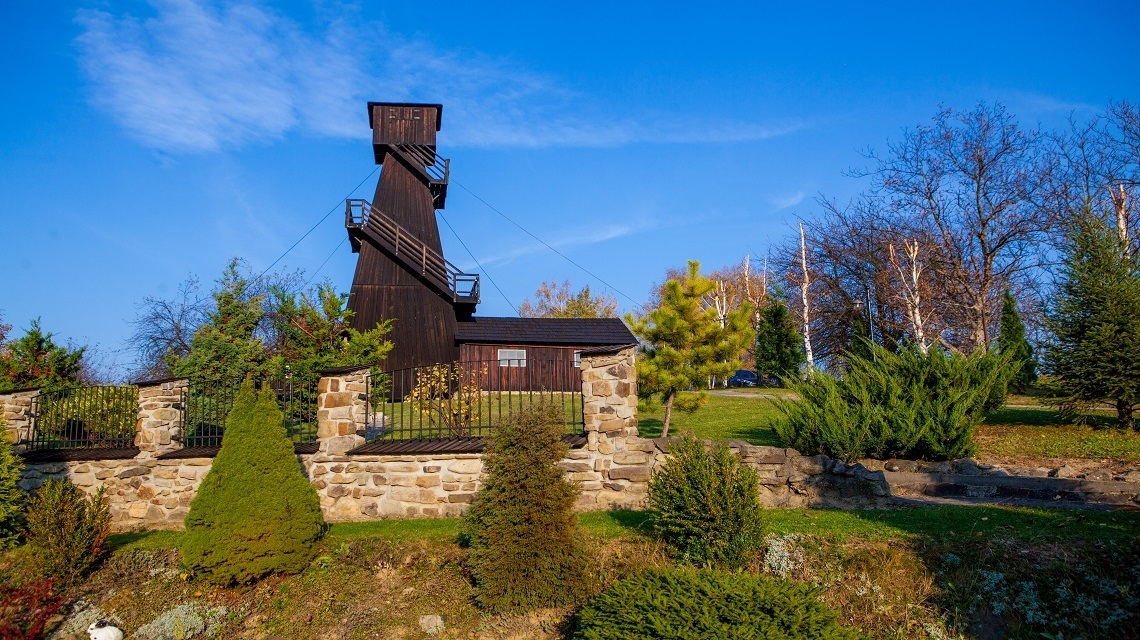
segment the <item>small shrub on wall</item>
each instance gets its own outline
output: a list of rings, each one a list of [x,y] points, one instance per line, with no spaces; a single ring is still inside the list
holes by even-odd
[[[0,418],[0,550],[17,544],[23,524],[23,510],[25,497],[18,484],[21,479],[24,465],[22,459],[15,454],[5,423]]]
[[[689,433],[673,444],[670,450],[671,457],[653,477],[650,484],[649,499],[655,531],[682,561],[700,565],[719,564],[739,566],[746,562],[749,553],[761,543],[762,506],[759,500],[759,486],[756,472],[745,465],[722,444],[718,444],[710,451]]]
[[[558,463],[568,451],[561,439],[564,428],[563,408],[559,405],[543,402],[512,413],[509,420],[492,432],[483,460],[487,473],[486,481],[464,519],[463,532],[471,547],[469,566],[475,582],[476,599],[480,606],[495,611],[518,611],[573,602],[589,584],[586,572],[588,559],[573,507],[578,494],[577,487],[568,481]]]
[[[819,600],[819,589],[808,585],[743,574],[681,568],[650,571],[620,580],[587,604],[578,615],[575,640],[642,640],[648,638],[665,638],[687,640],[730,638],[736,640],[854,640],[861,637],[858,632],[837,625],[835,614]]]
[[[782,415],[772,426],[785,444],[807,454],[823,454],[848,461],[867,457],[880,459],[895,458],[945,460],[969,456],[975,452],[974,432],[984,418],[993,387],[1005,388],[1016,369],[1008,366],[1010,356],[979,352],[966,356],[950,355],[936,345],[925,354],[910,346],[896,352],[865,342],[866,354],[848,354],[849,370],[839,378],[823,372],[812,373],[806,380],[788,379],[787,384],[801,398],[797,401],[776,401]]]
[[[181,548],[185,564],[196,573],[217,584],[245,584],[272,573],[295,573],[306,567],[315,555],[315,544],[323,534],[324,524],[316,491],[300,471],[293,447],[283,428],[283,416],[271,389],[267,385],[257,395],[251,380],[246,379],[227,419],[222,446],[190,507]]]
[[[109,505],[101,489],[91,497],[67,480],[53,479],[44,483],[34,494],[28,504],[25,535],[34,566],[45,577],[72,580],[80,579],[103,558],[107,551],[106,544],[110,531],[111,519]]]

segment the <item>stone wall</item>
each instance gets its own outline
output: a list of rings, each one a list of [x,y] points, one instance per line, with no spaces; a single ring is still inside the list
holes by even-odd
[[[451,517],[464,513],[485,480],[481,454],[384,455],[355,453],[372,423],[382,423],[384,416],[371,416],[367,410],[368,371],[364,369],[328,371],[318,385],[318,442],[315,453],[297,454],[298,461],[318,491],[325,520],[332,522],[384,518]],[[1072,470],[1033,470],[1031,474],[1057,477],[1003,479],[1010,472],[969,461],[930,463],[865,461],[850,465],[824,456],[805,456],[792,449],[756,446],[733,440],[729,449],[760,474],[760,499],[767,507],[879,507],[891,503],[892,495],[937,495],[996,496],[1028,491],[1015,481],[1041,480],[1034,491],[1081,497],[1086,501],[1140,502],[1136,473],[1108,474],[1095,470],[1076,480],[1062,477]],[[32,491],[48,479],[66,477],[90,493],[103,488],[109,500],[116,529],[181,527],[191,501],[213,461],[208,457],[176,459],[162,456],[179,451],[182,432],[180,403],[185,401],[186,380],[175,380],[139,385],[137,456],[127,459],[77,460],[28,464],[21,486]],[[651,475],[667,461],[673,439],[645,439],[637,436],[637,394],[633,348],[613,353],[584,353],[582,359],[583,399],[586,437],[583,445],[571,449],[560,465],[581,490],[577,506],[580,511],[645,507]],[[0,395],[0,405],[11,429],[27,438],[33,391]]]
[[[180,410],[188,388],[188,380],[173,380],[139,385],[138,423],[136,445],[140,450],[140,458],[153,458],[168,452],[179,449],[184,426],[181,422],[182,415]]]
[[[33,490],[51,478],[67,478],[92,495],[102,486],[110,505],[113,527],[117,530],[130,530],[142,528],[181,528],[190,503],[212,463],[212,458],[195,458],[163,460],[141,456],[131,459],[53,462],[27,464],[20,486],[26,490]]]
[[[11,442],[17,446],[17,451],[23,450],[20,443],[30,438],[31,418],[30,420],[32,399],[40,392],[37,390],[11,392],[0,395],[0,415],[7,430],[5,434],[0,434],[9,438]]]

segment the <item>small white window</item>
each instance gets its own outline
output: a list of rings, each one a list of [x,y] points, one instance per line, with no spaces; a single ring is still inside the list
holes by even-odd
[[[574,351],[574,367],[579,368],[581,367],[581,351]]]
[[[526,349],[498,349],[498,359],[500,367],[526,367]]]

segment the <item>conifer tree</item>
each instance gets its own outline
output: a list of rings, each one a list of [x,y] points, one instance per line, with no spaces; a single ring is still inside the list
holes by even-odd
[[[209,386],[232,384],[250,374],[264,374],[267,360],[264,344],[256,335],[263,313],[263,296],[252,294],[252,282],[241,274],[238,268],[238,263],[235,259],[227,267],[213,296],[216,304],[215,310],[207,314],[207,321],[195,332],[190,344],[190,352],[186,357],[175,358],[171,365],[173,374]]]
[[[247,377],[228,417],[222,446],[190,507],[181,549],[185,565],[215,584],[246,584],[271,573],[292,573],[302,570],[315,556],[315,544],[323,533],[324,526],[317,492],[300,471],[291,441],[285,436],[283,417],[272,391],[267,385],[257,395],[251,378]]]
[[[763,377],[772,377],[782,380],[796,375],[800,367],[806,360],[803,348],[803,341],[797,329],[796,324],[789,311],[786,301],[777,295],[769,294],[768,302],[760,313],[755,346],[756,366],[758,374]]]
[[[701,300],[715,289],[715,283],[701,275],[699,262],[689,261],[686,275],[668,280],[664,286],[658,306],[641,318],[625,317],[633,331],[645,344],[642,357],[637,362],[638,389],[645,396],[659,395],[666,409],[661,437],[667,437],[674,405],[688,411],[694,411],[707,402],[706,388],[713,377],[726,378],[741,365],[737,356],[756,338],[750,322],[752,308],[748,302],[727,313],[722,323],[714,308],[705,308]],[[700,389],[698,394],[686,393],[690,388]]]
[[[22,525],[22,518],[25,496],[18,484],[21,479],[24,466],[22,458],[14,453],[10,435],[1,415],[0,417],[0,550],[12,546],[17,542]]]
[[[1044,364],[1063,394],[1062,407],[1070,410],[1100,401],[1115,402],[1119,426],[1136,428],[1133,412],[1140,399],[1140,316],[1140,260],[1130,252],[1117,233],[1096,216],[1087,215],[1076,220],[1068,237],[1060,284],[1053,308],[1046,315],[1047,325],[1053,335],[1045,347]]]
[[[1020,317],[1015,300],[1007,288],[1004,297],[1000,320],[1000,331],[997,344],[999,355],[1010,355],[1011,366],[1018,367],[1018,372],[1008,386],[1015,392],[1023,392],[1036,383],[1037,375],[1032,346],[1025,337],[1025,327]]]
[[[476,599],[481,606],[494,611],[517,611],[574,602],[588,584],[586,576],[587,558],[574,508],[579,489],[568,480],[558,462],[564,458],[568,449],[562,439],[565,419],[562,406],[543,402],[512,413],[506,423],[493,430],[483,460],[488,475],[471,508],[464,517],[463,532],[470,542],[471,553],[469,563],[475,581]]]
[[[0,342],[0,391],[24,388],[35,388],[51,390],[77,386],[83,366],[83,357],[86,351],[85,347],[74,349],[55,343],[53,333],[42,331],[40,319],[32,320],[24,336],[6,343]],[[4,324],[0,329],[8,327]]]

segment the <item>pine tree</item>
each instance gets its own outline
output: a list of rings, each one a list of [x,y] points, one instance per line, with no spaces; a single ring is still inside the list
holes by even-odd
[[[1011,366],[1019,367],[1018,372],[1009,385],[1010,389],[1020,394],[1037,382],[1036,363],[1033,357],[1033,350],[1025,336],[1025,327],[1020,317],[1015,300],[1008,289],[1004,296],[1002,309],[1000,317],[1000,330],[997,347],[1000,355],[1010,354]]]
[[[567,454],[567,447],[561,440],[565,419],[561,405],[540,403],[511,414],[506,423],[493,430],[483,460],[487,473],[486,481],[464,519],[463,529],[471,548],[469,564],[475,582],[476,600],[482,606],[493,611],[517,611],[573,602],[589,583],[586,577],[587,556],[574,507],[578,494],[578,488],[567,480],[558,463]]]
[[[1062,408],[1073,409],[1100,401],[1115,401],[1119,426],[1136,428],[1133,412],[1140,399],[1140,306],[1140,261],[1130,253],[1115,231],[1096,216],[1087,215],[1076,221],[1068,237],[1060,284],[1053,308],[1046,315],[1046,324],[1054,336],[1045,346],[1044,366],[1064,394]]]
[[[788,308],[786,301],[780,296],[769,294],[767,303],[761,312],[757,331],[755,348],[757,373],[763,377],[772,377],[782,380],[796,375],[800,367],[806,360],[803,348],[803,341]]]
[[[659,395],[664,402],[665,412],[662,437],[667,437],[674,404],[685,411],[694,411],[708,402],[705,389],[712,377],[725,378],[741,366],[737,356],[756,338],[749,320],[752,310],[748,302],[727,313],[722,326],[715,309],[704,307],[701,300],[715,289],[715,283],[700,275],[700,262],[690,261],[686,275],[668,281],[664,286],[659,305],[641,318],[625,317],[634,332],[647,345],[637,363],[638,389],[646,396]],[[684,393],[692,388],[701,389],[697,394]]]
[[[315,544],[323,533],[324,526],[317,492],[300,471],[291,441],[287,439],[283,426],[283,417],[272,391],[267,385],[256,395],[252,380],[247,377],[228,417],[222,446],[190,507],[181,548],[185,565],[216,584],[246,584],[272,573],[293,573],[302,570],[315,556]]]

